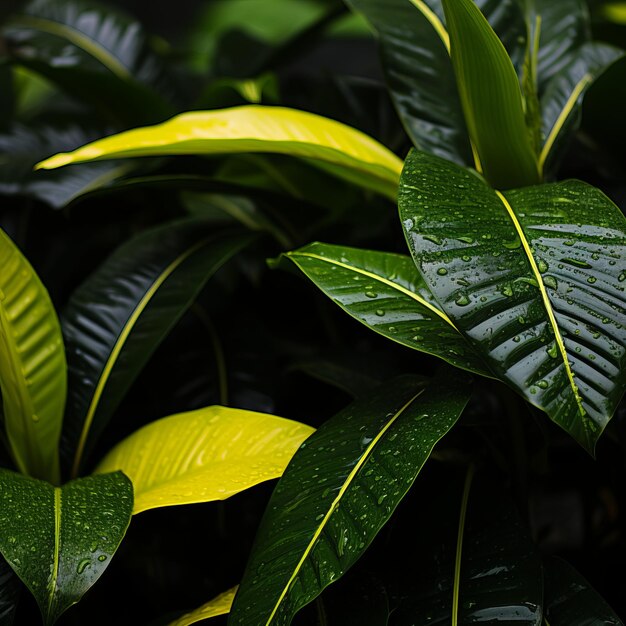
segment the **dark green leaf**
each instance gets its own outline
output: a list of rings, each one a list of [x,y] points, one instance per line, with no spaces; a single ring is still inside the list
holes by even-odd
[[[0,626],[13,626],[16,611],[20,597],[21,589],[21,585],[17,577],[9,565],[4,558],[0,558]]]
[[[376,388],[369,397],[353,404],[326,423],[310,437],[295,455],[274,492],[262,521],[241,585],[234,602],[229,623],[253,626],[287,625],[298,610],[319,595],[322,590],[345,573],[366,549],[413,483],[435,445],[456,422],[469,397],[468,380],[449,369],[443,372],[428,385],[413,378],[401,378]]]
[[[38,199],[55,208],[60,208],[87,192],[91,192],[127,173],[133,166],[129,163],[110,162],[81,164],[73,168],[68,168],[56,171],[33,171],[33,166],[43,158],[59,151],[71,150],[102,135],[98,132],[88,131],[78,126],[58,127],[46,126],[38,128],[32,125],[16,125],[7,133],[0,136],[0,193],[7,195],[22,195]]]
[[[164,70],[164,64],[150,48],[147,37],[139,23],[107,6],[99,5],[88,0],[33,0],[18,13],[14,14],[4,30],[9,46],[10,54],[21,63],[45,76],[79,98],[114,111],[117,117],[129,123],[159,121],[173,113],[172,107],[158,94],[171,95],[172,91]]]
[[[68,357],[69,387],[68,403],[62,441],[62,455],[67,462],[73,456],[73,476],[77,475],[84,457],[109,420],[125,393],[159,344],[188,308],[211,275],[234,254],[250,241],[251,236],[246,234],[214,234],[214,227],[199,220],[185,220],[147,231],[123,245],[84,283],[74,292],[62,318],[62,324]]]
[[[412,255],[429,289],[458,329],[484,357],[492,372],[545,412],[590,452],[615,410],[626,385],[623,374],[626,363],[626,328],[623,321],[626,309],[626,221],[617,207],[597,189],[576,180],[510,191],[504,195],[493,190],[472,173],[443,160],[413,150],[406,161],[398,205]]]
[[[47,625],[53,624],[64,611],[77,602],[104,572],[125,534],[131,519],[133,504],[132,483],[120,472],[90,477],[70,482],[61,488],[5,470],[0,470],[0,492],[2,496],[2,506],[0,512],[0,550],[13,569],[34,595]]]
[[[430,293],[410,257],[396,254],[314,243],[298,250],[287,253],[283,258],[290,260],[328,296],[350,315],[378,333],[411,348],[437,356],[454,365],[475,372],[486,374],[486,368],[469,343],[463,338],[447,315],[443,312]]]
[[[487,180],[495,187],[502,189],[525,186],[539,182],[537,159],[527,130],[522,96],[518,76],[503,44],[472,0],[443,0],[447,25],[450,35],[452,61],[468,131],[479,160],[479,165]]]
[[[445,29],[443,12],[440,0],[345,0],[349,5],[366,17],[378,36],[384,69],[394,102],[407,131],[415,145],[421,149],[461,164],[472,164],[472,154],[453,69],[447,47],[448,34]],[[525,34],[523,17],[516,0],[480,0],[477,4],[509,49],[513,50]]]
[[[592,626],[601,624],[624,626],[622,622],[605,601],[575,569],[565,561],[555,557],[547,557],[544,562],[545,590],[545,622],[550,626]]]
[[[410,557],[419,559],[419,565],[411,565],[401,584],[402,592],[399,607],[394,613],[394,626],[414,626],[486,623],[491,624],[516,624],[520,626],[540,626],[542,617],[543,583],[541,558],[504,485],[480,472],[475,477],[471,468],[462,487],[455,478],[446,480],[446,490],[429,501],[428,515],[418,522],[415,532],[417,547],[409,550]]]

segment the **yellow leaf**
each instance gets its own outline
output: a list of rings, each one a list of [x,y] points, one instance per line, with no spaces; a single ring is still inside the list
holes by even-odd
[[[203,620],[229,613],[237,590],[239,586],[235,586],[198,608],[182,616],[178,619],[168,625],[170,626],[189,626]]]
[[[96,160],[145,156],[185,154],[211,155],[215,154],[261,152],[285,154],[317,161],[337,175],[395,199],[403,162],[395,154],[371,137],[353,128],[333,120],[303,111],[281,107],[248,105],[213,111],[200,111],[181,114],[161,124],[127,131],[101,139],[70,152],[55,155],[38,164],[36,168],[53,169],[67,164]]]
[[[167,417],[147,425],[131,435],[113,448],[96,469],[98,473],[122,470],[133,482],[135,502],[134,514],[158,507],[206,502],[225,499],[257,484],[281,476],[294,453],[314,429],[302,423],[267,414],[218,406],[214,406]]]

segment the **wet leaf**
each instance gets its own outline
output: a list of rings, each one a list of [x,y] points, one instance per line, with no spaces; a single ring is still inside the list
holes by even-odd
[[[412,485],[435,445],[455,423],[469,398],[468,380],[462,375],[446,370],[428,384],[408,377],[378,386],[370,396],[354,403],[323,425],[297,452],[275,490],[262,520],[248,564],[229,619],[230,624],[288,625],[298,610],[318,596],[322,590],[343,575],[363,553]]]
[[[169,626],[188,626],[204,620],[226,614],[230,611],[237,587],[234,587],[219,595],[205,604],[173,621]]]
[[[131,518],[133,502],[132,484],[121,472],[79,479],[58,487],[5,470],[0,470],[0,490],[2,505],[0,509],[0,551],[37,600],[46,625],[52,625],[65,610],[77,602],[98,579],[106,569],[124,536]]]
[[[626,359],[625,294],[626,223],[619,209],[600,191],[577,180],[509,191],[504,194],[494,191],[472,173],[442,159],[414,151],[408,157],[402,179],[399,206],[407,240],[416,264],[431,292],[458,329],[482,355],[491,371],[572,435],[588,452],[593,452],[595,444],[613,414],[626,386],[623,374]]]

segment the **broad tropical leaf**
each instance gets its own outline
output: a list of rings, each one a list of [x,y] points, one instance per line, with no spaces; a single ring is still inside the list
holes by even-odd
[[[429,514],[417,522],[415,530],[416,544],[403,558],[407,563],[400,571],[407,572],[400,581],[399,606],[394,612],[394,624],[398,626],[425,624],[440,626],[481,623],[542,626],[543,588],[542,560],[504,484],[475,471],[471,467],[461,485],[456,476],[446,477],[446,489],[438,491],[429,501]],[[419,567],[414,567],[415,560],[419,560]]]
[[[626,362],[625,292],[626,222],[618,208],[600,191],[577,180],[510,191],[503,194],[493,190],[472,173],[442,159],[414,151],[409,155],[404,169],[399,199],[400,213],[410,250],[428,288],[458,329],[483,356],[490,370],[572,435],[590,452],[615,410],[626,386],[623,373]]]
[[[173,113],[171,106],[159,94],[172,95],[173,91],[164,71],[164,63],[150,48],[147,37],[139,23],[110,7],[86,0],[33,0],[12,16],[6,25],[3,33],[7,40],[11,56],[29,68],[43,75],[78,97],[114,111],[119,118],[134,123],[159,121]]]
[[[444,371],[429,384],[407,377],[379,386],[367,397],[352,404],[326,423],[304,443],[292,460],[270,499],[228,622],[237,625],[288,625],[298,610],[318,596],[322,590],[345,573],[366,549],[412,485],[435,445],[455,423],[469,398],[469,386],[466,377],[453,371]]]
[[[39,164],[40,168],[51,169],[72,163],[106,159],[156,155],[193,154],[207,155],[231,153],[266,152],[284,154],[309,159],[332,166],[336,174],[353,180],[357,177],[361,185],[395,198],[402,164],[399,158],[377,141],[357,130],[330,119],[306,112],[288,108],[250,105],[221,110],[192,112],[179,115],[160,125],[136,129],[101,139],[72,152],[57,155]]]
[[[123,538],[131,518],[133,502],[132,484],[122,473],[94,476],[70,482],[62,487],[55,487],[46,482],[37,480],[6,470],[0,470],[2,505],[0,512],[0,551],[37,600],[46,625],[52,625],[64,611],[79,600],[103,573]]]
[[[403,345],[441,358],[455,366],[486,375],[488,370],[472,346],[458,331],[451,320],[441,309],[432,296],[410,257],[396,254],[329,245],[320,243],[314,243],[298,250],[287,253],[281,257],[292,262],[330,298],[349,314],[371,329]]]
[[[379,40],[383,66],[394,103],[408,133],[416,147],[460,164],[472,164],[472,153],[449,52],[449,41],[440,0],[346,0],[348,5],[365,16],[375,31]],[[519,45],[519,39],[525,36],[524,20],[518,3],[514,0],[479,0],[477,4],[512,54]]]
[[[495,188],[506,189],[539,183],[539,173],[537,160],[526,125],[522,96],[518,77],[506,49],[473,0],[442,0],[450,39],[451,56],[463,110],[470,138],[476,151],[477,163],[487,179]]]
[[[545,591],[545,607],[544,611],[545,623],[551,626],[589,626],[596,624],[623,626],[622,622],[605,601],[575,569],[565,561],[555,557],[548,557],[544,563]]]
[[[4,424],[11,453],[20,472],[56,483],[60,480],[58,448],[66,396],[67,379],[65,353],[58,319],[47,291],[29,263],[9,237],[0,229],[0,343],[0,383],[4,416]]]
[[[128,437],[107,454],[96,470],[100,473],[120,470],[132,480],[135,497],[134,514],[160,507],[223,500],[261,482],[279,477],[302,442],[313,433],[314,429],[302,423],[267,414],[219,406],[214,406],[168,417],[149,424]]]
[[[236,592],[238,587],[234,587],[219,595],[210,601],[194,610],[182,616],[169,624],[169,626],[188,626],[204,620],[226,614],[230,611]]]
[[[159,344],[184,313],[210,277],[225,262],[251,240],[251,235],[234,233],[215,234],[215,227],[200,220],[192,219],[168,224],[142,233],[122,246],[74,292],[62,317],[62,325],[67,348],[69,379],[68,405],[63,432],[63,460],[72,462],[72,475],[77,476],[85,456],[105,426],[132,383]]]

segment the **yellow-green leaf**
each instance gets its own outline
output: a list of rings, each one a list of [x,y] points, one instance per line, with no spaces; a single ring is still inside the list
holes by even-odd
[[[132,481],[135,495],[134,514],[160,507],[222,500],[262,482],[279,477],[298,448],[314,429],[302,423],[267,414],[218,406],[213,406],[164,418],[145,426],[118,444],[105,458],[97,468],[97,472],[123,471]]]
[[[4,422],[10,451],[20,472],[55,483],[59,481],[59,466],[58,447],[66,396],[67,379],[65,353],[58,319],[47,291],[27,260],[7,235],[0,229],[0,384],[4,414]]]
[[[333,120],[307,112],[281,107],[250,105],[212,111],[200,111],[184,113],[158,125],[134,129],[93,142],[72,152],[58,154],[38,164],[37,168],[50,169],[73,163],[115,158],[184,154],[212,155],[216,154],[260,152],[279,153],[313,160],[330,167],[333,173],[352,181],[358,173],[359,184],[395,199],[402,161],[383,145],[362,132]]]
[[[210,601],[170,623],[169,626],[189,626],[203,620],[229,613],[238,587],[236,586],[219,595]]]

